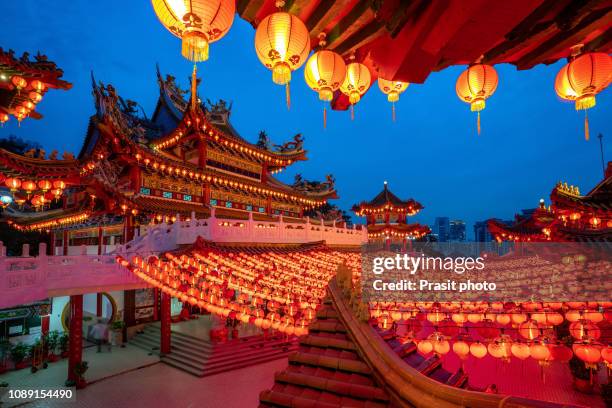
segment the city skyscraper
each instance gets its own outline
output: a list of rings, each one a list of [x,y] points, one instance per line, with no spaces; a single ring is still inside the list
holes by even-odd
[[[451,220],[449,226],[449,241],[466,241],[466,223],[462,220]]]
[[[436,234],[439,242],[446,242],[449,240],[450,226],[450,222],[448,217],[436,217],[432,230],[434,234]]]

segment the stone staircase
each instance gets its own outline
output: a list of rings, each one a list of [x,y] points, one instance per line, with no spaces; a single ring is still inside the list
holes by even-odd
[[[344,406],[370,408],[380,408],[389,406],[389,398],[385,391],[377,385],[369,366],[358,356],[355,345],[348,335],[335,310],[328,299],[317,313],[317,318],[309,325],[309,334],[300,339],[299,350],[289,356],[289,365],[284,371],[276,373],[273,387],[260,393],[260,408],[279,407],[315,407],[327,408]]]
[[[297,349],[297,339],[294,337],[287,340],[284,335],[269,336],[265,341],[262,336],[251,336],[218,344],[182,333],[172,331],[171,348],[171,353],[161,357],[161,361],[169,365],[199,377],[204,377],[242,368],[286,357]],[[145,326],[144,333],[137,334],[129,343],[159,355],[160,337],[160,327],[154,324]]]

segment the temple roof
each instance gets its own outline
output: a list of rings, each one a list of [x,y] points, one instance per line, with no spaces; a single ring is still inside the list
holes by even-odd
[[[61,79],[63,71],[57,67],[55,63],[48,60],[47,56],[37,53],[31,61],[29,52],[24,52],[20,58],[16,58],[13,50],[4,51],[0,46],[0,112],[17,116],[17,108],[26,102],[30,102],[39,103],[30,97],[30,92],[35,91],[40,94],[41,100],[48,88],[67,90],[71,88],[72,84]],[[20,77],[24,79],[26,84],[25,88],[17,88],[13,82],[13,77]],[[27,116],[36,119],[42,118],[42,115],[37,111],[35,106]],[[40,90],[35,90],[32,82],[36,80],[40,81],[44,85],[44,89]]]
[[[383,190],[371,200],[362,202],[360,204],[353,206],[353,212],[360,212],[378,209],[400,210],[407,209],[411,212],[415,213],[424,208],[421,204],[412,199],[403,200],[398,197],[389,190],[387,182],[385,180]]]

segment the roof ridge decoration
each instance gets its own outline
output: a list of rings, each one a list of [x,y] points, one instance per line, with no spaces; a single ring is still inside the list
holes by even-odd
[[[301,174],[295,174],[294,183],[289,186],[297,191],[313,195],[326,195],[335,193],[335,177],[330,174],[326,175],[326,181],[322,182],[316,181],[309,181],[303,178]]]

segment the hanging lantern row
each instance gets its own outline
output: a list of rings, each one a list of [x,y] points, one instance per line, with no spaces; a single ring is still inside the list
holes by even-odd
[[[349,98],[351,109],[351,118],[354,118],[354,106],[371,85],[371,77],[368,67],[358,62],[344,63],[341,56],[324,48],[326,44],[324,32],[319,35],[319,50],[307,60],[310,50],[310,33],[306,26],[298,17],[283,11],[285,1],[277,0],[275,4],[278,11],[267,16],[258,24],[255,35],[255,47],[257,55],[264,66],[271,70],[274,83],[286,86],[286,106],[290,108],[290,88],[291,74],[306,62],[305,79],[309,87],[319,93],[319,97],[324,103],[330,101],[334,92],[338,89]],[[152,0],[154,9],[163,25],[183,41],[183,55],[192,62],[207,60],[209,43],[218,40],[228,32],[233,22],[235,7],[235,0],[179,0],[171,2],[160,0]],[[579,44],[568,62],[559,72],[555,81],[555,90],[562,99],[575,101],[576,110],[585,110],[585,138],[589,140],[589,128],[586,110],[596,105],[595,96],[609,85],[612,80],[612,56],[602,52],[581,53],[583,47]],[[492,66],[475,62],[462,72],[456,82],[456,93],[462,101],[470,104],[471,111],[477,112],[477,134],[481,133],[480,113],[485,107],[485,101],[494,94],[498,84],[498,75]],[[409,83],[378,78],[378,86],[392,104],[392,117],[395,121],[395,104]],[[324,128],[326,125],[326,108],[324,104]]]
[[[12,193],[22,192],[26,194],[26,199],[15,196],[11,201],[13,201],[21,206],[29,199],[31,205],[37,209],[41,209],[52,201],[60,198],[66,186],[65,182],[61,180],[54,180],[42,179],[37,182],[32,180],[24,180],[14,177],[7,177],[4,181],[5,186],[9,188]],[[39,191],[40,191],[40,194],[33,194]]]
[[[62,217],[57,219],[36,223],[27,225],[21,225],[9,220],[8,224],[17,230],[22,231],[38,231],[64,227],[68,225],[76,224],[81,223],[89,218],[90,214],[89,212],[85,212],[66,217]]]
[[[151,257],[149,261],[136,257],[131,262],[118,256],[116,261],[126,267],[146,282],[183,301],[205,309],[212,313],[237,319],[264,329],[272,328],[289,335],[302,335],[308,332],[308,324],[316,317],[316,310],[325,294],[326,284],[341,263],[346,263],[356,270],[360,266],[358,254],[347,254],[326,250],[284,254],[271,252],[254,255],[243,253],[225,253],[209,250],[176,256],[166,253],[167,262]]]
[[[30,89],[25,96],[25,100],[18,105],[14,106],[9,106],[9,112],[5,112],[0,111],[0,125],[4,125],[10,118],[9,113],[11,113],[18,120],[19,124],[35,109],[36,105],[43,99],[43,95],[47,88],[47,86],[41,81],[37,79],[32,80],[30,83],[23,77],[19,75],[13,75],[11,78],[11,83],[17,91],[17,95],[24,96],[21,94],[21,90]]]

